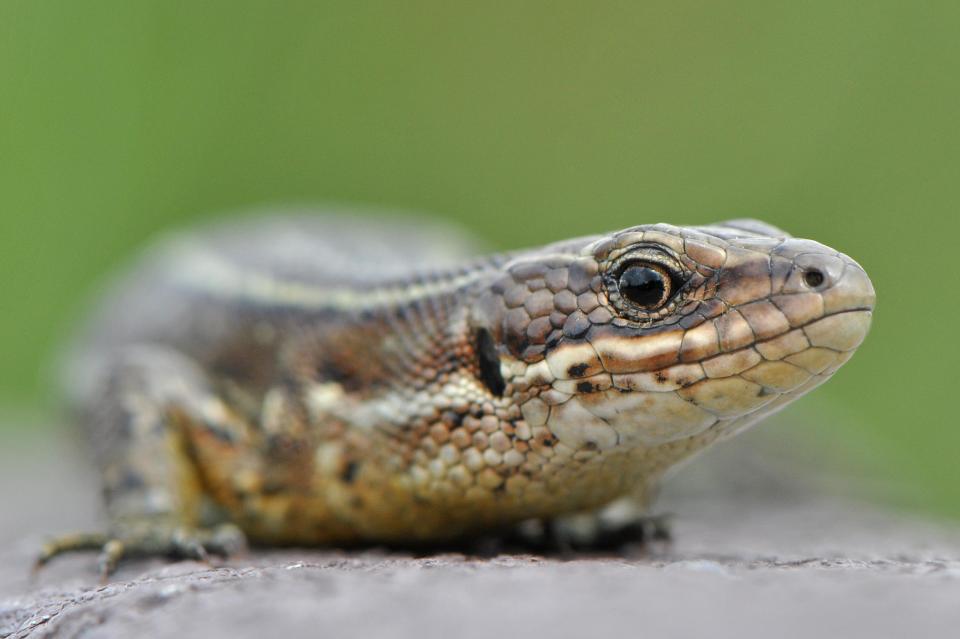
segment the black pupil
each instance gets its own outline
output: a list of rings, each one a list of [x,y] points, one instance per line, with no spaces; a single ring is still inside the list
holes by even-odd
[[[620,294],[639,306],[650,308],[658,306],[663,300],[667,285],[662,273],[652,268],[634,265],[624,270],[619,279],[619,288]]]

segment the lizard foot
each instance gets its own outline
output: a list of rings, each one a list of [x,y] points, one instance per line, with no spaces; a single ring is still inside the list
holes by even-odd
[[[132,558],[161,557],[207,561],[210,554],[225,557],[239,553],[247,547],[244,533],[233,524],[223,524],[213,528],[190,528],[178,526],[144,527],[127,527],[113,534],[101,533],[82,533],[62,536],[45,543],[35,561],[34,570],[38,570],[55,557],[70,552],[94,550],[100,550],[97,566],[101,577],[104,581],[114,572],[122,560]]]
[[[611,519],[595,514],[569,516],[542,521],[532,520],[524,523],[518,530],[518,536],[526,546],[545,552],[618,552],[628,546],[650,544],[656,542],[669,542],[672,537],[669,524],[671,515],[665,514],[646,516],[638,516],[623,520]]]

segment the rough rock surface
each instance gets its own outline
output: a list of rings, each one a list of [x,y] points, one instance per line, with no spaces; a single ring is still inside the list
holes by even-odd
[[[98,584],[91,555],[65,557],[31,579],[28,559],[46,534],[96,525],[96,490],[80,459],[45,440],[0,454],[0,500],[4,513],[0,531],[0,637],[465,637],[528,636],[557,637],[615,636],[813,637],[957,636],[960,628],[960,532],[953,528],[886,513],[852,501],[817,495],[774,480],[780,473],[745,463],[734,447],[723,447],[672,484],[662,506],[675,514],[673,545],[616,556],[543,557],[526,555],[501,555],[485,558],[451,554],[416,556],[373,550],[356,553],[308,550],[260,551],[220,564],[141,562],[126,565],[108,585]]]

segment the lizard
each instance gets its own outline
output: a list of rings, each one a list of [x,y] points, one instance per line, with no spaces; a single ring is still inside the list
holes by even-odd
[[[160,240],[108,293],[67,361],[67,400],[93,443],[109,523],[104,532],[63,536],[42,547],[37,566],[64,552],[97,549],[104,579],[126,558],[148,555],[204,559],[211,553],[230,556],[250,543],[267,545],[436,544],[533,522],[597,521],[619,503],[642,518],[667,472],[717,441],[726,440],[823,383],[850,358],[868,333],[876,297],[864,268],[842,253],[759,221],[743,218],[704,226],[647,225],[478,258],[470,242],[449,231],[396,219],[365,220],[335,215],[292,215],[215,224]]]

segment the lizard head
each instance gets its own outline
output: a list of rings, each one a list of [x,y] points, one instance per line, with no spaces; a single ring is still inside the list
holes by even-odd
[[[874,288],[863,269],[849,257],[814,241],[792,238],[778,229],[754,220],[736,220],[705,227],[679,227],[663,224],[639,226],[604,236],[564,242],[522,255],[507,263],[475,311],[488,320],[478,336],[479,367],[487,385],[519,405],[527,427],[571,450],[650,449],[665,445],[696,449],[717,438],[737,432],[824,382],[849,358],[868,332],[875,300]]]

